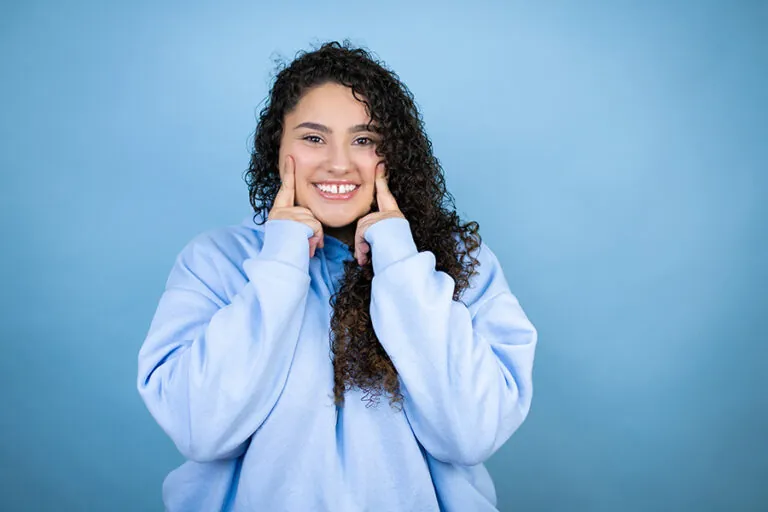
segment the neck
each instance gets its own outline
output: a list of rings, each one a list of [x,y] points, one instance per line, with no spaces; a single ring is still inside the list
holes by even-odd
[[[353,247],[354,239],[356,228],[356,222],[349,225],[335,228],[323,226],[323,230],[325,234],[329,235],[339,240],[347,245],[351,248]]]

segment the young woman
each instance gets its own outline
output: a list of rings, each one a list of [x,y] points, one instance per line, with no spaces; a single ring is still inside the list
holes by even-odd
[[[410,92],[395,75],[361,49],[332,42],[300,56],[277,75],[259,121],[247,180],[254,214],[238,224],[197,235],[178,255],[139,357],[138,389],[149,410],[188,461],[168,475],[163,486],[164,503],[169,511],[494,511],[496,500],[494,486],[483,464],[519,427],[529,411],[532,393],[532,370],[537,333],[509,288],[497,259],[479,237],[477,223],[461,223]]]

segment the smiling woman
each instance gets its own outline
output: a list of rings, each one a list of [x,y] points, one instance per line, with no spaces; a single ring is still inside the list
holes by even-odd
[[[314,87],[306,92],[292,111],[286,114],[284,124],[287,128],[282,135],[279,160],[281,168],[286,168],[286,159],[291,159],[290,165],[296,169],[296,205],[308,208],[325,228],[325,232],[351,245],[353,241],[355,222],[372,209],[375,173],[382,160],[376,152],[376,146],[379,136],[371,124],[364,104],[355,98],[350,88],[333,82],[329,82]]]
[[[532,397],[532,369],[538,334],[508,286],[498,260],[479,237],[477,224],[459,219],[410,92],[397,76],[363,49],[332,42],[302,54],[278,73],[260,117],[246,179],[253,213],[241,223],[199,234],[178,254],[139,356],[138,390],[151,413],[188,461],[168,475],[162,489],[167,511],[253,510],[360,511],[494,511],[495,489],[483,462],[501,447],[527,417]]]

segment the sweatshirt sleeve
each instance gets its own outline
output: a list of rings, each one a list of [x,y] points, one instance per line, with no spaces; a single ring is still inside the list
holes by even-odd
[[[364,236],[370,244],[374,270],[370,314],[377,337],[398,371],[406,416],[417,439],[434,458],[444,462],[470,466],[486,461],[513,434],[527,416],[532,399],[532,372],[537,332],[509,289],[498,261],[484,243],[476,256],[480,262],[479,275],[474,276],[471,289],[466,290],[467,304],[453,300],[454,281],[447,273],[437,270],[433,252],[418,252],[406,219],[385,219],[371,226]]]
[[[310,227],[290,220],[275,220],[265,223],[263,244],[259,253],[243,261],[241,274],[245,273],[245,285],[228,300],[224,273],[238,271],[236,265],[220,250],[221,241],[205,235],[198,236],[181,251],[172,269],[149,330],[138,356],[138,390],[151,414],[186,458],[200,462],[237,457],[244,451],[247,442],[271,411],[284,387],[299,336],[310,280],[308,272]]]

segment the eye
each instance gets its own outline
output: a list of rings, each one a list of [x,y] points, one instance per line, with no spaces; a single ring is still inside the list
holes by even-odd
[[[302,138],[302,139],[314,144],[318,144],[322,142],[322,140],[319,136],[313,135],[307,135]]]
[[[359,137],[354,141],[360,145],[370,145],[375,143],[376,142],[372,139],[368,137]],[[364,142],[359,142],[362,141]]]

